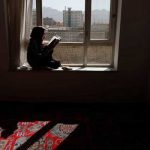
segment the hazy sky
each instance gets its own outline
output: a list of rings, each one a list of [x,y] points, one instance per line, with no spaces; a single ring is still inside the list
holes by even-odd
[[[84,10],[85,5],[84,2],[86,0],[42,0],[43,4],[43,6],[48,7],[55,8],[53,9],[61,10],[61,11],[65,9],[65,7],[66,5],[66,8],[71,7],[73,11],[74,10]],[[92,2],[94,9],[105,9],[109,10],[110,2],[110,0],[93,0],[93,4]]]

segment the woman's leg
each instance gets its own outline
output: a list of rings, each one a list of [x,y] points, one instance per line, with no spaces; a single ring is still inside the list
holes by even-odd
[[[50,67],[54,69],[56,69],[60,67],[61,65],[60,61],[54,60],[53,59],[48,62],[48,67]]]

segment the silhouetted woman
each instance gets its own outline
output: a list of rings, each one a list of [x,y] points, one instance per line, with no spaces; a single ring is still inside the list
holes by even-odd
[[[35,27],[34,27],[32,31],[30,36],[30,40],[27,51],[27,60],[30,65],[33,69],[40,69],[48,67],[55,69],[56,69],[61,66],[61,65],[60,61],[54,60],[52,56],[53,52],[53,49],[49,48],[48,45],[44,45],[43,42],[43,41],[45,37],[45,29],[43,27],[39,26]]]

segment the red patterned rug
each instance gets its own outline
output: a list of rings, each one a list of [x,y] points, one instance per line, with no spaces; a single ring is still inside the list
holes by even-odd
[[[50,122],[48,121],[36,121],[34,122],[18,122],[17,127],[18,125],[18,129],[14,131],[14,133],[7,138],[8,139],[5,139],[0,136],[0,150],[14,150],[21,146],[23,144],[33,135],[48,123]],[[29,146],[28,150],[55,150],[63,141],[65,139],[77,128],[78,124],[65,124],[59,123],[56,125],[41,138],[37,141],[30,147]],[[1,130],[0,133],[1,135]]]

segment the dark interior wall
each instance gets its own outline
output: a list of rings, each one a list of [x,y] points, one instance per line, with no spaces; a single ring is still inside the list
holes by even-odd
[[[148,69],[148,62],[149,56],[150,42],[149,38],[150,32],[150,27],[149,29],[150,21],[150,17],[149,13],[150,7],[150,2],[145,0],[144,1],[140,0],[132,0],[132,2],[128,0],[123,0],[122,7],[122,15],[121,32],[120,41],[119,70],[126,71],[143,71]]]
[[[46,71],[38,72],[34,71],[30,72],[14,72],[8,71],[9,65],[9,55],[8,46],[6,40],[6,27],[4,23],[4,13],[3,0],[0,3],[0,33],[1,31],[0,38],[0,101],[6,100],[31,101],[49,101],[53,102],[57,101],[70,102],[92,102],[117,101],[121,102],[126,101],[146,101],[148,94],[148,89],[149,59],[148,61],[150,47],[149,40],[150,14],[149,16],[150,1],[144,0],[123,0],[122,13],[121,25],[119,54],[118,71],[114,72],[50,72]]]

